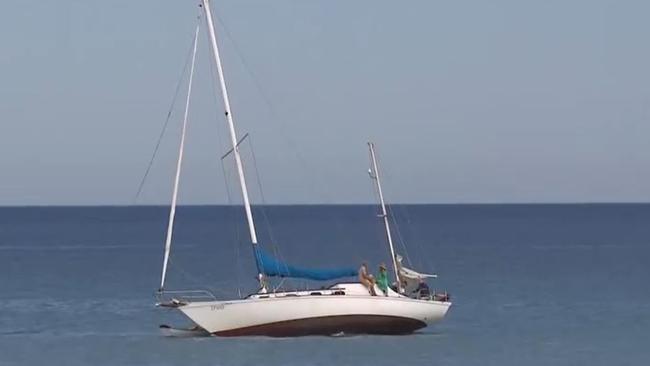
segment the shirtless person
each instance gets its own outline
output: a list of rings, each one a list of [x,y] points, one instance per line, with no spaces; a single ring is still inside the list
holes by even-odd
[[[359,280],[369,291],[372,296],[377,296],[377,295],[374,288],[374,277],[370,274],[368,272],[367,263],[363,262],[358,272],[359,276]]]

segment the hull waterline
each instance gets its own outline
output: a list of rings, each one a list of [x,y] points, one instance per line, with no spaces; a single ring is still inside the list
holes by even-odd
[[[216,332],[211,333],[216,336],[232,337],[245,336],[294,337],[320,335],[326,336],[360,334],[395,335],[405,335],[427,326],[424,322],[418,320],[395,316],[375,315],[347,315],[316,317],[303,319],[297,319],[278,322]]]

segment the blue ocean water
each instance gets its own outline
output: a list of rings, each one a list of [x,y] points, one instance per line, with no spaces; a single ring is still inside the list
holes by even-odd
[[[184,318],[153,306],[160,276],[167,207],[0,208],[0,365],[367,365],[650,365],[650,205],[606,205],[428,205],[392,207],[408,250],[398,247],[418,269],[436,271],[441,277],[431,285],[450,291],[454,304],[444,321],[412,336],[307,337],[290,339],[250,338],[201,338],[179,339],[162,337],[157,330],[160,323],[184,324]],[[286,260],[309,266],[354,265],[368,259],[373,269],[388,257],[374,206],[273,206],[256,209],[261,240]],[[208,287],[220,296],[233,297],[255,289],[254,268],[239,207],[180,207],[168,286],[177,288]]]

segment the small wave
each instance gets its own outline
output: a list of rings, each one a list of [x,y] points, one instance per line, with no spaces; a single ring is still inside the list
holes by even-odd
[[[147,249],[160,246],[157,244],[111,244],[107,245],[47,245],[49,246],[40,245],[36,246],[32,245],[17,246],[11,245],[0,246],[0,251],[4,250],[5,251],[75,251],[98,250],[134,249]],[[189,248],[196,247],[196,245],[191,245],[183,244],[180,248]]]
[[[586,249],[590,250],[597,249],[633,249],[644,248],[649,245],[643,244],[584,244],[550,244],[532,245],[531,248],[538,250],[582,250]]]
[[[527,306],[528,305],[524,302],[512,302],[508,303],[504,303],[499,306],[502,308],[519,308]]]
[[[38,299],[11,299],[0,302],[0,311],[4,313],[10,312],[15,313],[35,313],[43,311],[53,311],[61,313],[72,313],[76,314],[101,312],[119,315],[128,315],[137,313],[147,309],[152,305],[143,300],[105,299],[83,300],[66,300],[46,298],[40,298]]]
[[[16,329],[14,330],[10,330],[0,331],[0,336],[12,336],[31,335],[43,333],[43,329]]]
[[[59,337],[74,338],[101,337],[114,337],[119,338],[128,337],[137,338],[158,337],[159,333],[154,332],[132,331],[119,331],[109,332],[101,330],[97,331],[79,330],[62,328],[60,329],[36,330],[29,330],[29,329],[0,332],[0,337],[14,337],[18,338],[22,337],[51,338],[61,338]]]

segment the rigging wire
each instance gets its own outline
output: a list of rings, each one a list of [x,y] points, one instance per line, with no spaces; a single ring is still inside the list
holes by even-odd
[[[386,209],[388,216],[389,221],[393,224],[395,234],[397,234],[397,241],[401,246],[406,260],[409,266],[414,266],[410,258],[409,252],[406,246],[406,241],[405,241],[400,229],[400,226],[397,221],[394,214],[393,209],[396,205],[389,204]],[[373,181],[373,186],[376,200],[379,201],[379,194],[377,185]],[[375,152],[375,159],[377,160],[377,164],[380,165],[379,160],[380,160],[376,151]],[[385,170],[382,175],[386,180],[391,180],[387,178]],[[375,175],[375,177],[371,179],[377,179],[376,176],[377,172],[373,172]],[[369,157],[372,159],[372,156]]]
[[[158,152],[162,141],[172,116],[180,90],[192,56],[194,36],[192,38],[192,42],[188,50],[184,65],[180,76],[177,82],[170,106],[167,113],[166,118],[159,135],[150,159],[144,172],[132,201],[132,205],[136,204],[141,194],[149,174]],[[197,18],[197,23],[200,22],[200,14]]]
[[[411,259],[410,253],[406,245],[406,241],[402,232],[401,226],[398,222],[397,216],[396,212],[402,208],[402,205],[391,205],[391,209],[389,212],[389,220],[392,222],[396,232],[398,241],[400,244],[404,252],[404,256],[409,267],[413,267],[422,268],[422,266],[417,266]],[[420,265],[422,262],[422,257],[426,257],[421,249],[420,251],[420,255],[416,257],[420,260]],[[422,244],[418,241],[416,241],[420,248]]]
[[[235,223],[234,234],[235,268],[237,291],[239,298],[242,298],[242,281],[241,256],[241,246],[243,242],[240,231],[241,227],[238,212],[238,208],[234,206],[233,192],[231,191],[230,182],[231,176],[225,162],[225,157],[219,159],[227,197],[227,209],[231,216],[231,220]],[[213,68],[209,66],[210,78],[210,85],[213,96],[216,100],[220,94],[217,90],[215,73]],[[218,146],[217,156],[222,156],[225,144],[223,141],[225,137],[220,132],[219,125],[216,125],[215,131],[216,131]]]
[[[398,222],[395,217],[394,211],[395,205],[390,204],[390,209],[387,210],[388,214],[389,221],[392,221],[395,230],[394,230],[397,235],[397,240],[400,244],[404,252],[404,256],[406,259],[409,266],[413,265],[403,236]],[[387,175],[385,171],[384,171],[383,175],[386,180],[390,181],[390,175]],[[379,158],[377,153],[375,150],[375,157],[379,165]]]
[[[375,182],[377,175],[371,164],[369,172],[372,189],[374,195],[375,201],[380,203],[380,196],[378,187]],[[386,236],[387,234],[384,228],[376,224],[376,232],[381,241],[386,241],[385,244],[388,244],[388,240]],[[377,212],[375,217],[382,217],[381,206],[380,208],[380,204],[381,203],[374,205]],[[391,257],[390,250],[385,247],[383,248],[387,251],[387,255],[389,259]],[[372,161],[372,154],[369,150],[369,160]]]
[[[205,276],[198,276],[190,274],[178,261],[178,258],[173,258],[169,257],[169,266],[174,268],[174,270],[187,280],[208,289],[210,292],[214,293],[227,295],[229,292],[220,288],[216,288],[207,284],[218,284],[220,283],[227,284],[229,281],[216,281]],[[182,74],[176,88],[173,101],[164,124],[150,161],[139,187],[138,192],[133,202],[135,202],[140,194],[155,159],[165,132],[170,121],[174,105],[184,78]],[[196,35],[195,35],[190,54],[194,54],[196,49]],[[187,57],[182,73],[186,73],[189,63],[190,57]],[[197,17],[197,32],[202,18],[201,13]],[[193,63],[191,67],[195,67]]]
[[[257,90],[267,107],[273,119],[280,120],[270,99],[264,91],[261,83],[244,57],[238,45],[235,41],[225,23],[219,15],[215,14],[223,33],[230,42],[240,62],[246,71],[250,76]],[[273,253],[278,259],[283,259],[277,245],[276,236],[271,224],[268,212],[265,207],[267,203],[262,186],[261,177],[259,171],[255,154],[250,136],[250,134],[246,134],[248,137],[248,142],[251,153],[252,161],[254,167],[257,184],[260,194],[262,205],[256,207],[262,214],[269,237],[271,241],[269,244]],[[306,165],[301,156],[294,151],[294,152],[303,165]],[[293,145],[295,151],[295,144],[290,140],[289,145]]]
[[[240,298],[242,297],[241,286],[241,258],[240,248],[242,240],[241,240],[239,219],[237,214],[238,208],[233,206],[233,202],[229,181],[230,175],[229,175],[223,160],[221,160],[222,174],[223,172],[224,182],[226,189],[228,206],[228,210],[231,214],[231,218],[235,225],[235,238],[234,242],[236,261],[235,265],[236,267],[236,278],[237,288],[238,294]]]
[[[287,132],[286,121],[280,117],[271,100],[253,69],[246,60],[238,44],[235,40],[225,23],[218,13],[215,13],[219,24],[224,32],[225,38],[227,38],[232,46],[235,54],[253,82],[254,85],[271,115],[271,119],[275,121],[288,145],[291,149],[301,168],[305,171],[310,171],[309,177],[313,177],[318,174],[318,170],[314,172],[308,162],[300,153],[296,143]],[[328,188],[323,185],[324,179],[312,179],[310,186],[319,188],[318,193],[324,194],[329,201],[335,201]],[[335,220],[338,221],[338,216],[335,216]]]
[[[222,283],[226,288],[229,281],[225,280],[220,281],[216,281],[213,279],[209,279],[208,277],[202,276],[193,275],[189,272],[183,266],[179,264],[174,260],[170,259],[169,264],[170,268],[174,268],[174,270],[179,272],[181,276],[187,280],[196,284],[196,285],[204,288],[215,294],[219,294],[227,296],[231,294],[229,292],[218,287],[214,287],[211,285],[206,285],[206,283],[215,284]]]
[[[231,216],[231,220],[235,223],[234,234],[234,240],[233,244],[235,251],[235,259],[237,292],[240,299],[242,296],[242,281],[241,258],[241,246],[243,242],[240,231],[241,227],[238,212],[238,207],[234,206],[233,192],[231,190],[230,183],[231,175],[225,163],[225,158],[219,159],[227,197],[227,209]],[[216,98],[218,94],[215,80],[214,70],[209,67],[211,76],[210,78],[213,95]],[[218,153],[224,150],[224,144],[222,140],[224,137],[221,135],[218,124],[215,129],[216,130],[217,138],[219,144],[218,149]]]
[[[278,243],[267,212],[265,195],[262,187],[261,176],[258,168],[256,156],[254,151],[252,139],[249,137],[248,142],[249,148],[251,152],[252,161],[260,194],[260,198],[263,204],[259,208],[259,210],[262,214],[265,225],[268,232],[270,241],[269,245],[271,248],[273,254],[279,261],[276,270],[280,270],[279,266],[281,262],[287,265],[280,250]],[[284,282],[284,278],[274,289],[275,292]]]
[[[249,75],[263,101],[266,105],[273,119],[280,122],[279,125],[288,144],[291,147],[294,154],[303,169],[309,169],[309,166],[303,156],[299,154],[296,147],[296,143],[287,136],[286,131],[285,121],[279,117],[268,96],[264,91],[261,83],[244,57],[238,45],[235,41],[225,23],[221,18],[218,13],[214,13],[218,21],[217,23],[232,46],[241,64]],[[250,147],[258,185],[263,205],[258,208],[261,212],[267,228],[271,241],[270,245],[273,252],[280,260],[281,258],[278,247],[275,243],[276,239],[270,222],[269,215],[265,209],[266,201],[263,191],[258,167],[250,138],[249,145]],[[324,180],[318,179],[315,184],[310,185],[311,187],[322,185]],[[214,75],[211,67],[210,71],[212,75],[213,89],[217,89],[214,86]],[[329,190],[320,190],[322,191],[331,198]],[[336,216],[333,218],[340,223],[340,218]],[[222,160],[222,169],[225,170],[225,166]],[[229,196],[229,204],[232,204],[232,200]],[[226,184],[228,185],[227,179],[224,174],[224,179],[226,179]],[[229,187],[227,190],[230,196]],[[240,221],[236,221],[238,225]]]
[[[418,260],[417,267],[430,272],[434,272],[435,267],[427,255],[421,240],[415,240],[410,242],[411,244],[415,241],[416,249],[416,257]],[[406,242],[403,235],[397,220],[397,215],[401,213],[405,217],[407,222],[412,222],[406,205],[396,205],[395,210],[391,210],[390,214],[391,218],[394,223],[399,238],[405,250],[406,250]],[[404,252],[408,263],[413,266],[417,264],[408,257],[408,252]],[[384,177],[390,186],[392,181],[390,174],[384,174]],[[412,232],[412,228],[408,230]],[[408,225],[409,229],[412,226]]]
[[[429,270],[433,272],[431,273],[435,273],[435,261],[431,260],[429,256],[425,255],[425,250],[424,246],[420,240],[417,240],[416,243],[417,247],[415,248],[422,254],[420,259],[423,263],[423,267]],[[410,215],[406,207],[402,210],[410,223],[412,221],[410,217]],[[435,240],[434,243],[435,245]]]
[[[404,255],[406,259],[409,266],[413,266],[408,250],[406,246],[406,243],[401,232],[400,226],[397,221],[395,217],[393,207],[395,207],[395,205],[391,205],[391,210],[388,211],[389,218],[393,223],[394,228],[397,235],[398,241],[401,245],[403,250],[404,250]]]
[[[178,191],[180,180],[184,149],[188,124],[188,120],[195,67],[196,63],[196,56],[198,41],[198,36],[201,24],[197,24],[194,37],[191,67],[189,73],[188,86],[185,104],[182,127],[179,150],[174,181],[171,205],[169,215],[168,225],[165,243],[163,266],[161,278],[160,291],[163,291],[167,271],[167,267],[170,253],[174,224],[177,203]]]
[[[190,46],[181,75],[177,83],[174,95],[167,115],[150,160],[140,183],[136,194],[133,200],[133,204],[136,203],[141,194],[158,152],[163,138],[170,122],[182,84],[190,62],[193,46]],[[178,261],[178,258],[169,258],[169,266],[174,268],[182,277],[189,281],[206,288],[213,293],[219,293],[227,295],[228,291],[207,284],[229,283],[226,281],[216,281],[205,276],[198,276],[190,274]],[[227,182],[226,172],[222,162],[222,169],[224,173],[224,179],[226,179],[226,187],[229,203],[232,202],[230,191]],[[239,269],[240,265],[237,265],[237,290],[240,298],[242,297],[241,292]],[[211,82],[214,95],[216,96],[216,88],[214,84],[214,76],[212,68],[209,68],[212,75]],[[236,246],[237,258],[237,264],[239,261],[239,245]],[[221,137],[217,128],[217,141],[221,144]],[[236,243],[239,243],[239,230],[236,230]],[[202,17],[200,13],[197,17],[197,24],[201,21]],[[233,221],[238,223],[238,219]]]
[[[262,202],[262,206],[260,208],[266,224],[270,239],[272,244],[276,243],[274,232],[271,225],[265,206],[267,202],[266,201],[262,185],[256,157],[251,139],[249,137],[248,142],[250,151],[258,185],[260,196]]]

